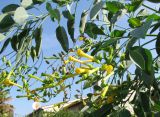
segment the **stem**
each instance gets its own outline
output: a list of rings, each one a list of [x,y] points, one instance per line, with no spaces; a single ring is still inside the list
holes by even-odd
[[[149,44],[149,43],[154,41],[158,39],[156,38],[154,39],[149,41],[141,45],[141,46],[145,46],[145,45]]]
[[[38,80],[42,82],[43,82],[43,80],[36,76],[29,74],[28,76],[31,78]]]
[[[20,85],[13,82],[10,82],[11,84],[20,88],[22,89],[24,88]]]
[[[144,4],[141,5],[157,13],[160,13],[160,12]]]
[[[154,37],[158,35],[156,34],[148,34],[145,36],[154,36]]]

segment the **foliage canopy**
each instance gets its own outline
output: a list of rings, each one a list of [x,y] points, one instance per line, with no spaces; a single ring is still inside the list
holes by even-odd
[[[23,98],[23,97],[37,101],[45,102],[56,96],[60,93],[64,92],[64,102],[68,101],[70,97],[72,86],[80,84],[82,85],[81,90],[77,89],[76,98],[81,98],[85,106],[82,110],[86,116],[96,116],[100,117],[109,116],[114,116],[130,117],[132,114],[141,117],[159,116],[160,107],[159,68],[159,61],[160,49],[159,45],[160,41],[160,35],[159,31],[160,25],[160,11],[149,6],[148,4],[157,5],[154,3],[159,3],[159,0],[148,0],[148,2],[141,0],[122,1],[102,0],[89,0],[84,2],[88,5],[89,8],[77,10],[84,1],[76,0],[23,0],[18,4],[10,4],[4,7],[0,16],[0,41],[3,43],[0,52],[2,56],[0,60],[2,64],[0,68],[1,73],[0,78],[1,88],[6,90],[12,87],[17,87],[19,92],[22,92],[22,95],[18,95],[17,98]],[[49,57],[44,57],[41,47],[43,46],[43,23],[50,18],[52,22],[58,24],[55,28],[55,32],[57,39],[61,46],[63,51],[55,54]],[[48,69],[41,73],[39,73],[39,68],[41,64],[48,64]],[[93,87],[94,91],[87,94],[87,99],[83,100],[83,92]],[[39,82],[39,87],[31,87],[33,81]],[[45,6],[45,13],[40,10],[38,6]],[[40,14],[34,14],[33,9],[40,11]],[[77,17],[81,12],[81,18]],[[79,27],[75,27],[77,23]],[[9,54],[5,52],[9,50]],[[54,62],[58,62],[55,66]]]

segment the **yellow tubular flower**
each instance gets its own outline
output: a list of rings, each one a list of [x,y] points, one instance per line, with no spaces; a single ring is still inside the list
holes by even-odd
[[[109,88],[109,85],[105,86],[107,87],[104,87],[103,91],[102,89],[101,97],[104,98]]]
[[[89,55],[85,53],[80,49],[79,50],[78,48],[77,53],[78,56],[87,58],[91,60],[94,60],[94,57]]]
[[[69,56],[69,61],[80,62],[78,63],[84,64],[90,62],[92,62],[92,60],[86,60],[82,61],[71,56]]]
[[[92,62],[92,60],[85,60],[81,62],[84,64],[90,62]]]
[[[69,61],[80,62],[78,63],[83,63],[83,61],[77,59],[71,56],[69,56]]]
[[[80,41],[83,41],[84,39],[83,35],[82,37],[81,35],[79,38]]]
[[[70,61],[68,60],[66,60],[65,59],[64,64],[66,64]]]
[[[15,83],[10,80],[11,79],[6,78],[3,82],[4,85],[11,86],[16,86],[20,88],[24,88],[18,84]]]
[[[82,68],[81,68],[76,68],[75,71],[77,74],[86,73],[90,70]]]
[[[111,65],[106,65],[106,64],[101,67],[105,70],[106,70],[108,75],[113,71],[113,66]]]
[[[99,70],[99,67],[98,67],[96,68],[95,68],[91,70],[88,71],[88,75],[90,75],[95,72]]]
[[[3,84],[8,86],[11,85],[11,81],[7,78],[3,81]]]

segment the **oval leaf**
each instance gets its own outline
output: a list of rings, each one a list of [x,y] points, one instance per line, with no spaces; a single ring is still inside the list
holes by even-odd
[[[143,26],[142,26],[138,28],[137,28],[130,33],[132,36],[132,37],[139,38],[145,38],[146,34],[152,23],[152,20],[148,20],[150,21],[146,21]]]
[[[6,6],[2,9],[3,14],[4,13],[14,11],[20,6],[16,4],[10,4]]]
[[[13,20],[11,15],[5,13],[5,14],[0,15],[0,33],[2,33],[8,31],[9,27],[10,29],[15,22],[13,21],[15,20]]]
[[[159,56],[160,54],[160,45],[159,47],[160,43],[160,31],[157,36],[156,45],[155,44],[156,48],[156,51]]]
[[[95,19],[99,12],[102,8],[105,3],[106,2],[102,1],[100,2],[99,2],[96,4],[94,6],[91,10],[90,13],[90,18],[91,20]]]
[[[39,56],[41,48],[42,38],[42,27],[36,29],[34,34],[36,45],[35,50],[36,48],[36,56]]]
[[[85,33],[84,32],[85,26],[86,26],[86,22],[88,14],[88,12],[84,11],[83,13],[82,11],[81,18],[79,28],[81,34]]]
[[[74,19],[72,20],[68,20],[67,23],[68,32],[73,42],[75,42],[74,35]]]
[[[67,34],[64,28],[65,27],[59,26],[58,26],[56,30],[56,34],[57,38],[60,43],[62,47],[65,52],[68,52],[69,48],[69,44]]]
[[[3,45],[0,51],[0,54],[6,49],[10,41],[10,38],[6,40]]]
[[[145,61],[142,55],[140,54],[142,53],[138,53],[140,52],[136,49],[131,49],[129,52],[129,56],[132,62],[137,65],[137,66],[143,70],[145,70]]]

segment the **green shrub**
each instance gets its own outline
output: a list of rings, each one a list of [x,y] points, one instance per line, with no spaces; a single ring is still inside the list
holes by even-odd
[[[38,113],[35,113],[31,116],[27,116],[30,117],[84,117],[83,114],[83,113],[76,111],[62,110],[56,113],[52,112],[44,112],[42,111]]]

